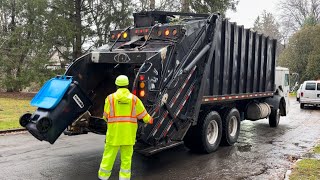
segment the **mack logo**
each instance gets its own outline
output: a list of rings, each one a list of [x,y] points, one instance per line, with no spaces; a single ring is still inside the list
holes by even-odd
[[[78,96],[76,93],[73,97],[74,100],[81,109],[84,107],[84,104]]]
[[[130,61],[130,59],[128,55],[124,53],[120,53],[114,56],[114,61],[118,62],[119,63],[126,63]]]

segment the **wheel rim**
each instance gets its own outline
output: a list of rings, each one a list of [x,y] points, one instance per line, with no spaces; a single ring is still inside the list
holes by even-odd
[[[233,115],[229,122],[228,128],[230,136],[234,137],[236,135],[238,127],[237,118],[234,116]]]
[[[218,130],[218,123],[215,121],[214,120],[210,121],[210,122],[207,129],[207,139],[209,143],[210,144],[214,144],[216,141],[217,140],[219,131]]]

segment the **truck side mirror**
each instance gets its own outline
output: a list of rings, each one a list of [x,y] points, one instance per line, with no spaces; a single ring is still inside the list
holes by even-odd
[[[279,88],[283,93],[283,89],[282,85],[279,85]]]

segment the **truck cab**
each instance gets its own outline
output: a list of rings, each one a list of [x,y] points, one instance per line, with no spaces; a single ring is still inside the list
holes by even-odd
[[[288,68],[280,67],[276,67],[276,71],[275,80],[276,88],[278,89],[278,93],[283,97],[284,97],[286,104],[285,102],[286,106],[285,108],[286,110],[286,115],[289,111],[290,104],[289,101],[290,83],[290,75],[289,70]]]

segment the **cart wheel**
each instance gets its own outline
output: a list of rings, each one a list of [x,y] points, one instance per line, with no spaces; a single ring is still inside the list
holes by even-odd
[[[22,115],[19,120],[19,122],[22,127],[26,127],[26,126],[30,121],[32,114],[31,113],[27,113],[23,115]]]
[[[52,126],[52,122],[51,119],[45,117],[40,119],[36,122],[36,127],[40,133],[44,133],[48,131],[51,127]]]

